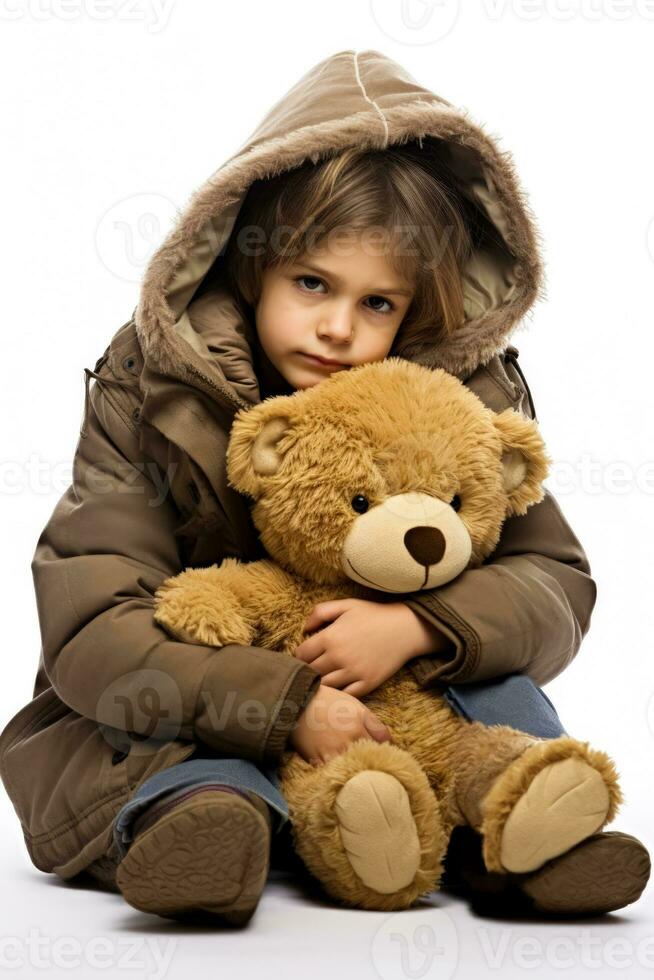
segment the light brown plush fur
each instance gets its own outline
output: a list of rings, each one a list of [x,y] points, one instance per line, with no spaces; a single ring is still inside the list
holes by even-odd
[[[243,564],[230,557],[210,568],[190,569],[164,582],[158,591],[155,618],[174,635],[189,641],[215,644],[244,643],[291,653],[303,639],[302,626],[315,603],[350,596],[372,599],[434,586],[481,562],[493,551],[506,515],[521,514],[540,497],[549,462],[536,423],[509,410],[496,415],[451,374],[393,358],[332,375],[321,384],[286,397],[274,397],[236,416],[228,449],[228,475],[233,487],[253,497],[253,518],[271,560]],[[363,699],[391,730],[394,745],[363,738],[323,766],[313,767],[293,751],[285,751],[280,772],[298,854],[331,895],[349,906],[388,910],[408,907],[421,895],[437,887],[449,836],[454,825],[468,823],[482,833],[487,868],[506,871],[503,860],[515,865],[538,862],[540,853],[559,853],[611,820],[621,799],[615,771],[608,757],[569,737],[543,741],[505,726],[486,727],[456,716],[437,689],[420,689],[409,669],[403,669]],[[354,510],[352,500],[361,494],[369,500],[366,512]],[[438,540],[445,545],[431,561],[423,558]],[[410,554],[408,530],[416,533],[419,546]],[[455,493],[462,499],[458,513],[449,505]]]

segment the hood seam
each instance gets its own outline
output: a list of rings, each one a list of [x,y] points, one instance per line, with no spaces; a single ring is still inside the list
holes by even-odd
[[[376,101],[368,95],[360,74],[358,60],[358,52],[353,52],[353,64],[356,80],[366,101],[372,105],[379,115],[384,126],[385,134],[385,146],[388,147],[390,136],[388,122],[382,110]]]

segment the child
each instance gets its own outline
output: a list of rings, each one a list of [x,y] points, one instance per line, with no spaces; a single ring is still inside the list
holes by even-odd
[[[314,608],[296,657],[235,645],[215,649],[174,641],[152,619],[157,585],[189,565],[210,565],[229,555],[251,560],[264,556],[246,504],[225,482],[225,451],[234,412],[267,397],[318,384],[333,371],[394,355],[454,372],[494,410],[511,406],[535,417],[531,396],[506,338],[537,298],[542,274],[533,224],[510,161],[467,116],[416,83],[401,67],[377,51],[341,51],[312,68],[269,112],[247,143],[200,188],[146,270],[136,314],[118,331],[91,373],[71,484],[38,540],[33,567],[43,647],[32,699],[0,735],[0,772],[19,817],[33,864],[67,879],[84,870],[122,892],[132,906],[177,919],[201,913],[244,925],[255,911],[269,868],[271,839],[288,832],[288,812],[274,773],[282,752],[291,746],[316,765],[360,737],[393,737],[358,699],[407,662],[420,685],[445,684],[454,709],[486,723],[512,723],[544,738],[563,732],[555,712],[535,684],[554,678],[575,655],[588,628],[596,591],[584,551],[550,494],[523,517],[507,521],[492,561],[445,586],[395,603],[333,602]],[[648,854],[632,836],[599,833],[530,876],[484,876],[470,839],[449,878],[459,887],[500,889],[545,912],[600,912],[635,901],[647,881]],[[337,703],[349,712],[346,724],[323,724]]]

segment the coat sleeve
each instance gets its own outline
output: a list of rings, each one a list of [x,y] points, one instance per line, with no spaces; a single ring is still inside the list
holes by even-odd
[[[42,642],[42,664],[57,695],[78,713],[106,725],[146,737],[202,741],[220,754],[248,759],[263,766],[278,763],[296,719],[319,687],[320,674],[308,665],[280,652],[235,644],[217,648],[174,641],[153,619],[154,594],[161,581],[183,570],[174,530],[180,517],[169,493],[162,497],[140,456],[138,439],[113,406],[113,401],[95,384],[88,412],[85,437],[80,438],[74,454],[72,483],[57,504],[36,545],[32,568]]]
[[[467,570],[447,585],[411,595],[405,602],[447,636],[446,651],[416,658],[408,663],[423,688],[435,683],[472,683],[512,673],[525,673],[537,684],[545,684],[564,670],[577,653],[588,630],[596,598],[596,585],[584,550],[554,497],[546,488],[544,500],[528,509],[527,514],[506,519],[496,549],[480,568]],[[511,373],[521,392],[525,415],[536,418],[530,389],[521,371]]]

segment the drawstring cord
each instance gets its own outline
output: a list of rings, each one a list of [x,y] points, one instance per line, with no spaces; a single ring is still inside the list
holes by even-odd
[[[85,380],[85,395],[82,425],[79,434],[81,438],[85,438],[87,434],[86,427],[90,397],[89,383],[92,377],[102,384],[112,385],[137,391],[141,390],[138,382],[130,382],[118,380],[103,376],[88,368],[84,368]]]
[[[522,380],[524,386],[527,394],[530,407],[534,421],[537,421],[536,411],[535,408],[530,390],[524,375],[519,365],[517,355],[513,353],[509,348],[505,352],[505,356],[510,359]]]

